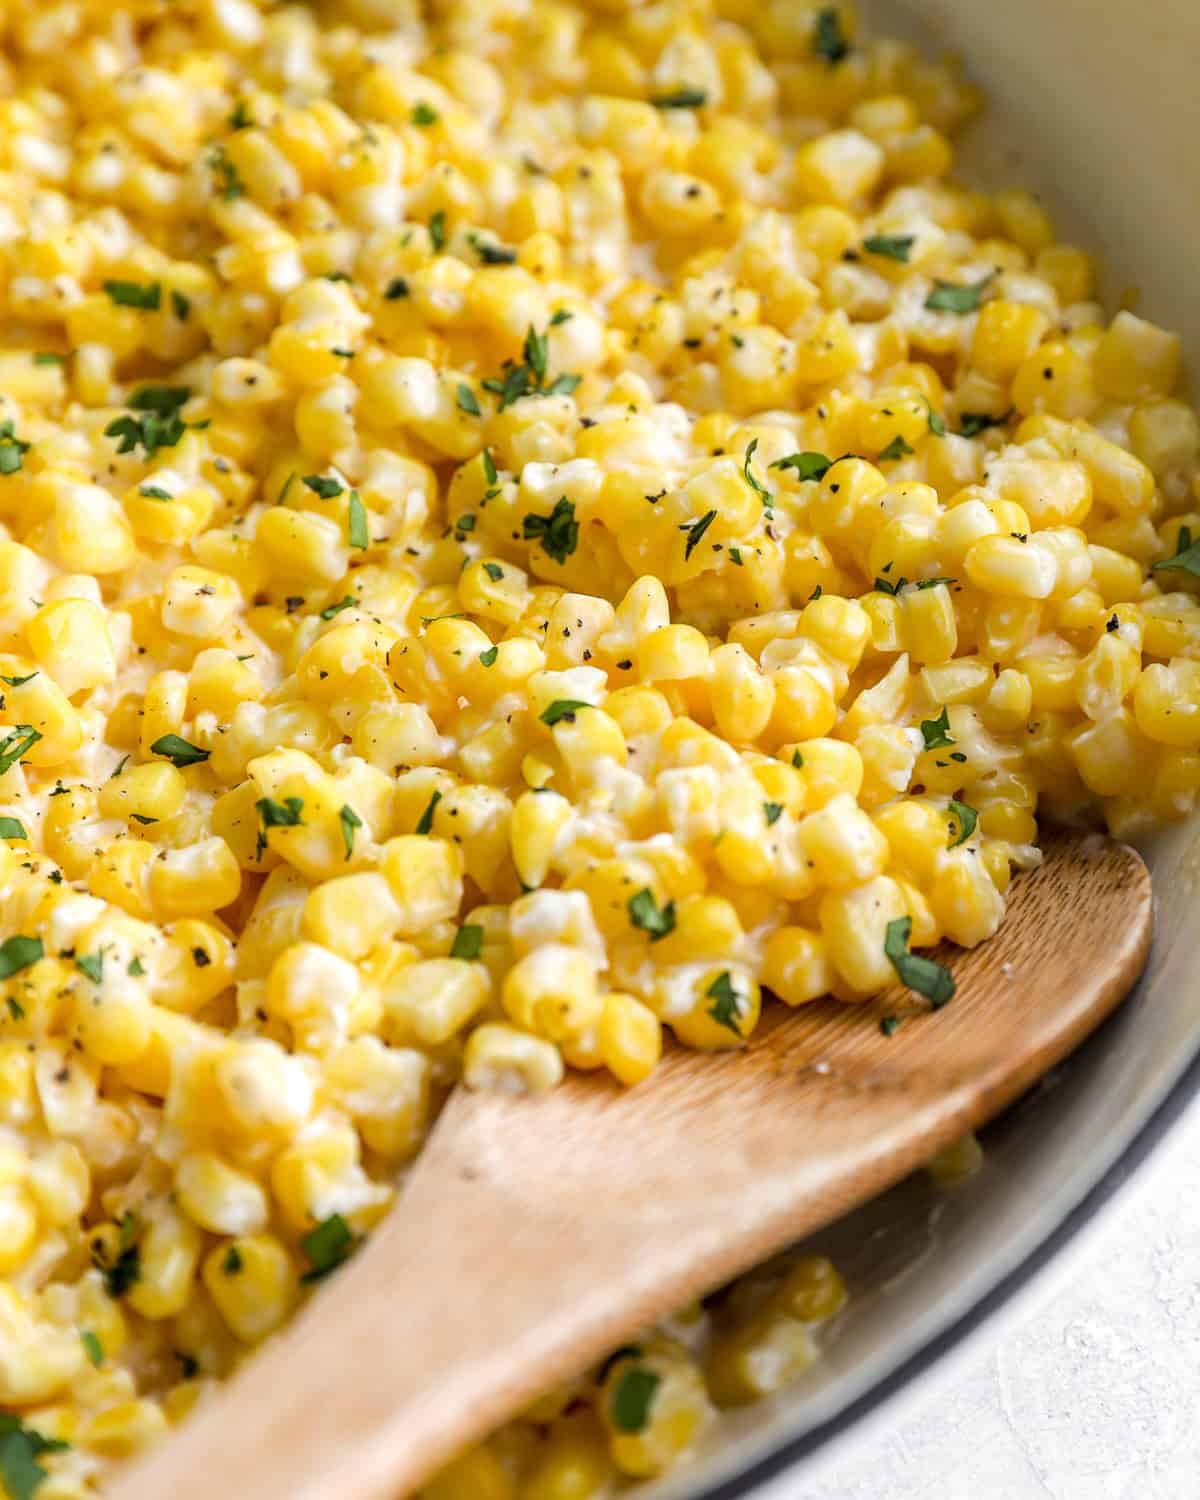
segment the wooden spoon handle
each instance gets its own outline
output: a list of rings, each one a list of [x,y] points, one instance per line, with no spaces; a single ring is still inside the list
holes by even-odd
[[[1152,911],[1147,871],[1134,851],[1099,838],[1051,840],[1043,867],[1016,882],[1005,926],[994,940],[954,960],[959,994],[936,1016],[907,992],[892,991],[864,1007],[822,1002],[793,1013],[773,1006],[748,1049],[715,1057],[672,1051],[649,1083],[625,1094],[592,1074],[536,1100],[459,1093],[450,1101],[395,1211],[292,1325],[162,1447],[117,1482],[111,1500],[324,1500],[399,1500],[458,1449],[647,1324],[887,1186],[1016,1097],[1104,1017],[1132,985],[1148,954]],[[900,1031],[885,1037],[878,1022],[888,1012],[904,1017]]]

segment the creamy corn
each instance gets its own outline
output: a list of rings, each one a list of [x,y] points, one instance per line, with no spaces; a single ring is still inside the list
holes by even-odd
[[[336,0],[308,7],[261,0],[0,0],[0,1409],[0,1484],[13,1500],[72,1500],[173,1423],[288,1317],[384,1214],[452,1084],[536,1093],[585,1068],[634,1087],[654,1072],[667,1035],[704,1051],[745,1046],[766,1002],[856,1001],[899,979],[939,1006],[954,989],[947,971],[911,950],[990,937],[1012,873],[1037,864],[1037,814],[1104,820],[1122,836],[1192,811],[1200,781],[1200,427],[1179,390],[1179,339],[1132,311],[1103,312],[1086,252],[1061,243],[1036,199],[957,185],[952,138],[978,101],[952,67],[859,35],[851,9],[785,0]],[[767,1394],[808,1363],[845,1292],[828,1261],[804,1257],[691,1312],[540,1405],[430,1484],[429,1500],[580,1500],[670,1466],[708,1432],[715,1410]],[[950,1181],[971,1167],[962,1151],[937,1168]]]

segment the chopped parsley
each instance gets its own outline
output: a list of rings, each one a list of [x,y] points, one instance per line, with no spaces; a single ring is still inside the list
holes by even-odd
[[[341,482],[335,478],[313,474],[303,477],[302,483],[321,499],[330,499],[335,498],[343,493],[345,488]],[[281,494],[280,499],[286,493],[286,489]]]
[[[1011,411],[998,417],[993,416],[987,413],[965,412],[960,415],[960,435],[967,438],[974,437],[991,427],[1005,425],[1011,416]]]
[[[161,285],[158,281],[145,284],[124,280],[104,280],[103,289],[115,305],[156,312],[161,306]]]
[[[912,929],[912,917],[904,916],[889,922],[885,934],[884,951],[901,982],[927,998],[935,1010],[943,1006],[955,995],[956,987],[953,976],[947,968],[933,961],[911,953],[908,946]]]
[[[701,89],[684,86],[672,91],[652,96],[650,101],[653,106],[661,110],[686,109],[700,109],[707,103],[707,92]]]
[[[897,434],[893,439],[878,455],[878,462],[884,462],[893,461],[912,454],[914,451],[901,434]]]
[[[439,790],[434,790],[429,802],[420,817],[415,829],[415,834],[426,836],[431,833],[435,811],[444,794]]]
[[[556,699],[550,703],[540,716],[541,721],[547,725],[552,726],[562,721],[573,723],[577,712],[584,708],[593,707],[590,703],[582,700]]]
[[[103,947],[92,954],[78,955],[74,960],[75,966],[95,984],[98,985],[102,983],[103,975]]]
[[[177,411],[185,404],[192,394],[190,387],[164,384],[143,386],[136,389],[131,396],[128,404],[133,410],[153,412],[164,416]]]
[[[171,305],[176,317],[180,321],[187,321],[191,308],[191,301],[185,294],[173,288],[170,293]]]
[[[479,654],[479,661],[485,667],[491,667],[496,662],[498,655],[498,646],[494,645]]]
[[[980,307],[983,293],[993,278],[995,272],[990,272],[975,283],[961,284],[935,279],[934,287],[926,297],[924,305],[928,310],[943,311],[964,315],[976,311]]]
[[[703,516],[691,523],[682,523],[679,529],[687,533],[688,537],[685,547],[685,561],[689,559],[691,555],[717,516],[717,510],[710,510]]]
[[[366,550],[370,544],[370,540],[365,506],[357,490],[351,490],[349,495],[348,510],[348,540],[351,548]]]
[[[254,122],[250,114],[246,101],[239,98],[229,118],[229,125],[232,131],[239,131],[253,126]]]
[[[93,1248],[93,1261],[102,1271],[109,1296],[117,1300],[141,1279],[140,1252],[137,1241],[139,1226],[136,1216],[130,1212],[126,1212],[119,1222],[118,1254],[113,1261],[108,1262],[100,1252]]]
[[[504,571],[502,566],[492,561],[484,561],[483,566],[484,570],[490,580],[494,582],[500,581],[504,575]]]
[[[887,1037],[893,1036],[899,1028],[901,1024],[900,1018],[893,1014],[882,1017],[879,1023],[879,1028],[882,1034]]]
[[[153,742],[150,748],[152,753],[169,759],[178,769],[209,760],[210,752],[192,744],[176,734],[166,734]]]
[[[508,265],[515,264],[518,259],[518,251],[512,247],[475,239],[473,245],[482,263],[486,265]]]
[[[814,451],[804,451],[789,455],[772,463],[770,467],[782,470],[793,469],[800,481],[821,480],[835,461],[822,454]]]
[[[948,709],[944,706],[939,716],[935,719],[920,721],[920,727],[926,751],[950,746],[956,743],[949,731]]]
[[[408,283],[404,277],[394,277],[388,283],[383,294],[384,300],[398,300],[406,298],[410,295]]]
[[[104,1362],[104,1348],[99,1338],[92,1330],[81,1330],[80,1337],[89,1361],[95,1368],[99,1368]]]
[[[244,1260],[236,1246],[230,1244],[222,1261],[222,1270],[225,1275],[230,1276],[239,1274],[244,1268]]]
[[[935,411],[931,403],[926,400],[927,420],[929,431],[937,436],[942,437],[946,436],[946,428],[944,420],[940,414]]]
[[[566,308],[557,308],[549,320],[549,326],[559,326],[571,320],[574,314]]]
[[[268,846],[268,832],[273,828],[302,826],[303,799],[296,796],[288,796],[281,801],[268,797],[257,799],[255,806],[259,817],[260,827],[256,843],[255,858],[259,860]]]
[[[540,541],[543,550],[552,560],[565,565],[567,557],[574,553],[578,544],[580,528],[575,516],[575,505],[563,495],[556,503],[551,513],[547,516],[527,512],[523,519],[523,535],[525,539]]]
[[[842,30],[840,17],[836,7],[825,7],[817,15],[812,36],[812,51],[815,56],[824,60],[831,66],[843,60],[852,50]]]
[[[209,164],[212,168],[216,179],[216,186],[221,198],[228,202],[244,196],[246,191],[235,164],[230,160],[222,147],[218,145],[214,147],[209,157]]]
[[[792,766],[798,769],[803,768],[804,762],[802,753],[798,750],[794,750],[791,759]]]
[[[160,487],[150,484],[145,484],[139,487],[139,496],[159,501],[170,501],[174,498],[170,493]]]
[[[444,210],[438,210],[431,217],[428,228],[432,248],[435,254],[440,253],[446,244],[446,229],[445,225],[446,217]]]
[[[951,798],[948,805],[948,810],[954,819],[957,826],[957,835],[948,843],[948,848],[954,848],[964,843],[973,833],[977,825],[978,815],[975,809],[956,799]]]
[[[1179,569],[1200,578],[1200,540],[1193,542],[1190,527],[1181,526],[1178,533],[1176,551],[1173,555],[1152,565],[1151,571],[1170,569]]]
[[[346,595],[340,600],[326,607],[319,612],[319,618],[326,621],[332,619],[345,610],[358,606],[359,600],[351,595]]]
[[[465,383],[459,383],[456,392],[456,399],[459,409],[466,413],[477,417],[482,415],[478,401],[470,386]]]
[[[877,576],[874,581],[873,587],[875,591],[894,597],[898,596],[909,580],[902,576],[893,583],[881,576]]]
[[[129,405],[139,416],[125,415],[115,419],[104,429],[105,435],[119,439],[118,454],[131,453],[140,443],[149,459],[161,448],[176,446],[188,428],[180,416],[180,410],[192,394],[189,386],[151,385],[138,388],[130,398]]]
[[[652,942],[662,939],[676,928],[676,904],[671,900],[660,907],[650,889],[642,888],[626,903],[633,926],[646,932]]]
[[[20,471],[23,466],[23,455],[30,449],[30,444],[16,437],[14,424],[10,419],[0,423],[0,475],[10,475]]]
[[[784,805],[779,803],[770,801],[763,802],[764,815],[768,826],[774,825],[781,816],[784,811]]]
[[[39,1460],[44,1454],[64,1450],[70,1446],[60,1439],[48,1439],[35,1429],[26,1425],[16,1413],[0,1412],[0,1479],[11,1500],[32,1500],[42,1483],[50,1476]]]
[[[127,974],[132,977],[143,977],[146,972],[145,968],[139,957],[135,956],[129,963],[126,970]]]
[[[413,108],[410,115],[410,120],[413,125],[421,128],[425,128],[435,125],[441,116],[425,101],[418,101]]]
[[[755,477],[752,468],[752,460],[758,446],[758,439],[754,438],[749,443],[745,451],[743,465],[743,474],[748,485],[763,498],[764,504],[769,510],[773,503],[773,497],[770,490]]]
[[[648,1369],[637,1366],[624,1372],[616,1383],[609,1402],[609,1414],[612,1425],[619,1432],[633,1434],[643,1432],[649,1424],[651,1407],[661,1383],[661,1377]]]
[[[713,999],[714,1004],[707,1009],[707,1014],[718,1024],[731,1031],[740,1038],[742,1034],[738,1022],[740,1012],[738,996],[732,982],[729,971],[723,971],[712,983],[705,992],[706,997]]]
[[[498,472],[489,449],[483,448],[481,457],[485,478],[490,487],[497,484]]]
[[[38,675],[36,671],[20,676],[8,676],[0,674],[0,681],[12,688],[16,688],[24,685]]]
[[[23,825],[18,818],[8,816],[0,816],[0,839],[9,839],[16,838],[27,839],[28,835]]]
[[[345,851],[345,861],[349,860],[353,854],[356,830],[363,826],[362,819],[349,804],[343,804],[339,811],[339,819]]]
[[[310,1268],[300,1278],[302,1283],[310,1284],[323,1278],[343,1263],[353,1251],[356,1242],[353,1234],[345,1220],[340,1214],[335,1213],[322,1221],[301,1240],[301,1247],[309,1262]]]
[[[863,241],[863,248],[870,254],[902,263],[908,263],[911,249],[915,241],[915,235],[878,235],[866,237]]]
[[[450,952],[450,957],[465,960],[478,960],[482,951],[484,930],[482,926],[477,924],[465,924],[457,930]]]
[[[552,381],[547,381],[549,353],[548,334],[539,334],[531,324],[527,330],[523,348],[523,358],[520,364],[510,362],[505,365],[501,377],[486,377],[481,383],[483,388],[499,396],[499,411],[523,398],[534,395],[571,394],[580,383],[581,377],[576,374],[561,374]]]
[[[30,725],[20,723],[0,744],[0,775],[5,773],[18,763],[24,754],[43,738],[42,734]]]
[[[35,366],[57,366],[65,363],[65,356],[54,352],[35,352],[33,356],[33,362]]]
[[[0,980],[6,980],[41,959],[44,955],[43,939],[21,935],[13,935],[0,944]]]

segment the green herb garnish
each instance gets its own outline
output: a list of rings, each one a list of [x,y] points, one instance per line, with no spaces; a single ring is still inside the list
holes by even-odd
[[[904,916],[889,922],[885,934],[884,951],[902,983],[929,999],[933,1009],[940,1009],[955,995],[956,987],[953,976],[947,968],[933,961],[911,953],[908,946],[912,928],[912,917]]]

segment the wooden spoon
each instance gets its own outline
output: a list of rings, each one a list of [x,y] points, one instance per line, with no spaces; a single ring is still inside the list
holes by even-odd
[[[1044,865],[1016,881],[1000,934],[973,952],[953,954],[958,996],[935,1015],[906,991],[894,990],[861,1007],[822,1002],[793,1011],[773,1004],[746,1049],[712,1056],[673,1049],[650,1081],[627,1093],[596,1075],[575,1077],[549,1095],[530,1099],[459,1091],[451,1098],[394,1211],[288,1329],[161,1446],[115,1483],[115,1500],[399,1500],[455,1452],[640,1329],[890,1185],[1016,1098],[1106,1016],[1132,985],[1146,961],[1153,921],[1148,872],[1136,852],[1096,835],[1048,840]],[[888,1013],[904,1019],[891,1037],[878,1024]]]

